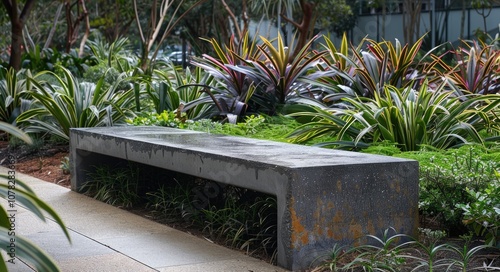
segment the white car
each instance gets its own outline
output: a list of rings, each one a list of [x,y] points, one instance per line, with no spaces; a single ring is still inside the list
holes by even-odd
[[[175,65],[179,65],[183,63],[182,62],[183,56],[182,51],[174,51],[167,55],[167,60],[168,60],[172,61]],[[191,57],[195,55],[194,54],[186,52],[186,62],[189,63]]]

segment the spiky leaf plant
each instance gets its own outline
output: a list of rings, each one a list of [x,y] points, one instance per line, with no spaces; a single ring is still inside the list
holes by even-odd
[[[125,120],[130,111],[133,101],[133,94],[132,89],[123,91],[117,89],[118,85],[127,76],[122,74],[121,78],[113,85],[107,89],[103,88],[103,77],[95,84],[87,82],[79,82],[65,67],[60,67],[63,77],[49,71],[45,71],[28,78],[29,84],[29,93],[36,101],[39,107],[35,107],[23,113],[18,117],[17,121],[21,123],[25,122],[30,124],[26,129],[27,132],[39,132],[52,134],[69,141],[69,128],[105,126],[110,126],[114,124]],[[44,75],[47,75],[55,80],[57,84],[51,84],[42,80]]]

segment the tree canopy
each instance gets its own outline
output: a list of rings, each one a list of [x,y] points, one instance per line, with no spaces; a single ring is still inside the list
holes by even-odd
[[[97,34],[110,43],[121,37],[127,37],[136,51],[142,53],[143,63],[147,63],[146,58],[156,51],[177,47],[185,40],[197,54],[208,52],[211,48],[201,38],[213,38],[222,43],[227,43],[232,36],[241,37],[245,31],[260,23],[259,35],[265,35],[279,30],[289,42],[294,35],[297,49],[301,47],[319,31],[331,32],[339,36],[355,27],[359,1],[337,0],[160,0],[21,0],[1,0],[0,11],[0,35],[11,38],[0,40],[0,58],[11,66],[19,70],[22,50],[31,50],[35,44],[42,48],[51,47],[64,51],[76,50],[79,54],[83,54],[86,37]],[[410,43],[419,35],[420,5],[414,5],[415,1],[403,0],[403,24],[406,41]],[[464,7],[473,7],[481,11],[490,7],[493,0],[460,0]],[[385,6],[394,0],[372,0],[366,3],[384,12]],[[161,7],[167,3],[171,7],[165,12]],[[273,28],[273,32],[266,31]]]

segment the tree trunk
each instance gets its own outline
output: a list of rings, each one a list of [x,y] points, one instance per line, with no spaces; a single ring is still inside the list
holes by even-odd
[[[28,17],[36,1],[37,0],[27,0],[20,14],[19,13],[18,3],[17,0],[2,0],[2,3],[4,6],[10,19],[11,25],[11,50],[10,54],[9,67],[14,68],[17,72],[21,67],[22,47],[23,41],[23,28]]]
[[[15,21],[11,21],[11,29],[12,33],[11,38],[11,53],[10,57],[9,66],[14,68],[16,71],[20,70],[21,66],[22,48],[23,41],[22,36],[23,29],[22,24],[17,20]]]
[[[312,3],[305,0],[300,0],[300,4],[302,11],[302,19],[300,24],[287,17],[286,15],[282,13],[281,16],[284,20],[290,23],[295,26],[298,32],[298,36],[294,51],[291,58],[292,60],[305,45],[310,37],[311,31],[314,26],[313,17],[314,19],[314,9],[315,5]]]
[[[405,42],[411,45],[413,44],[420,34],[419,32],[420,28],[420,21],[421,9],[423,0],[404,0],[403,5],[403,25]]]

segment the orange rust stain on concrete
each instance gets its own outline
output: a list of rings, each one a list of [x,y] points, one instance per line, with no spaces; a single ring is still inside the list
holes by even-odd
[[[328,228],[327,233],[327,235],[329,238],[333,238],[334,236],[333,230],[329,228]]]
[[[301,219],[297,216],[295,209],[291,208],[290,210],[291,214],[292,232],[292,247],[294,247],[297,242],[301,242],[303,244],[301,245],[305,245],[309,242],[308,233],[304,226],[300,223]],[[291,202],[293,203],[293,198]]]
[[[314,220],[314,228],[313,233],[315,234],[317,233],[320,237],[323,233],[323,231],[322,227],[324,224],[324,216],[321,215],[324,214],[328,212],[327,209],[325,212],[325,206],[321,197],[318,197],[316,203],[316,208],[313,214]]]
[[[337,189],[337,192],[341,192],[342,190],[342,184],[341,180],[338,180],[336,185]]]
[[[376,233],[376,229],[374,225],[372,220],[368,220],[367,225],[367,230],[369,234],[375,235]]]
[[[349,230],[349,231],[351,234],[353,239],[355,240],[364,236],[363,230],[361,225],[357,224],[353,224],[355,225],[350,225]]]
[[[334,217],[333,218],[333,223],[336,224],[342,223],[344,218],[343,219],[343,215],[341,211],[337,211]]]
[[[401,185],[399,180],[393,180],[390,185],[390,187],[393,191],[394,190],[398,193],[402,192],[401,191]]]
[[[337,240],[341,240],[343,236],[340,232],[333,230],[341,228],[340,225],[341,227],[344,223],[345,218],[344,217],[343,213],[341,211],[337,211],[335,214],[335,215],[332,220],[331,227],[328,231],[328,237]]]

